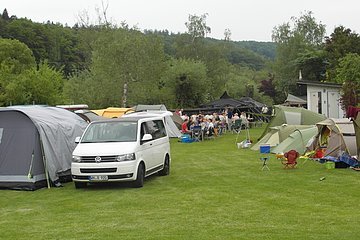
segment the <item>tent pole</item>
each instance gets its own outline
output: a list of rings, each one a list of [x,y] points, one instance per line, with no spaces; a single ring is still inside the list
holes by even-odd
[[[45,174],[46,178],[48,190],[50,188],[50,184],[48,172],[47,167],[45,155],[43,147],[43,143],[40,137],[40,144],[42,155],[42,156],[44,167]]]
[[[34,151],[33,149],[32,153],[30,165],[28,175],[28,179],[32,179],[33,177],[32,172],[34,157]]]

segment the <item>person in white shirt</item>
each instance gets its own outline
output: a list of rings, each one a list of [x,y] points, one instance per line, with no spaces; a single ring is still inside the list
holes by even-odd
[[[240,117],[242,120],[242,125],[245,125],[246,128],[250,127],[249,126],[249,121],[248,120],[245,112],[241,112]]]

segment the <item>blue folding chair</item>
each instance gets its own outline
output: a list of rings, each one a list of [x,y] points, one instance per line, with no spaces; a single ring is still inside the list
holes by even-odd
[[[194,141],[197,142],[202,141],[203,139],[203,133],[201,127],[202,126],[193,126],[191,130],[191,134]]]
[[[263,162],[261,170],[262,170],[266,169],[270,171],[270,169],[267,164],[267,163],[270,158],[270,145],[268,144],[264,144],[260,145],[260,160]]]

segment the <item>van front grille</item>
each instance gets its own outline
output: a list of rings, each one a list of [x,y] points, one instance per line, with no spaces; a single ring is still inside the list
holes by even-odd
[[[82,163],[86,163],[103,162],[116,162],[116,156],[81,156],[81,161]],[[97,158],[100,157],[101,159],[97,161],[94,159]]]
[[[117,168],[80,168],[80,172],[83,173],[113,173],[117,171]]]

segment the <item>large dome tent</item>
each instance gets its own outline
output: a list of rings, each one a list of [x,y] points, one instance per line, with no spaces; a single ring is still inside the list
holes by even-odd
[[[15,106],[0,109],[0,188],[4,188],[33,190],[47,186],[49,187],[51,182],[57,182],[60,176],[64,176],[70,173],[72,153],[75,147],[75,137],[81,136],[87,125],[85,121],[74,113],[67,110],[55,107],[41,106]]]

